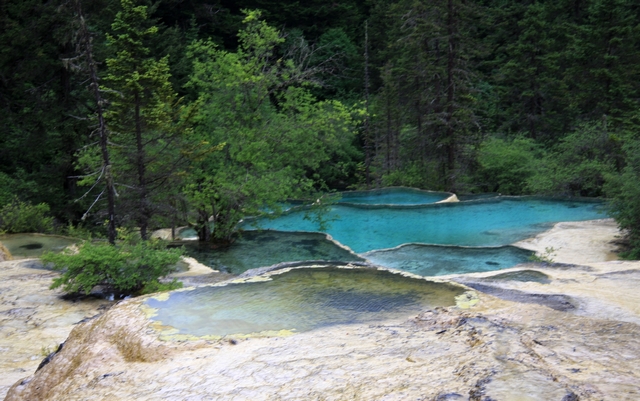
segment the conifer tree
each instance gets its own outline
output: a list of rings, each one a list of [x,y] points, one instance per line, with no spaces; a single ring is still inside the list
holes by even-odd
[[[135,6],[133,0],[121,0],[122,10],[117,14],[112,26],[112,32],[106,36],[113,55],[106,60],[107,72],[106,80],[110,103],[105,117],[111,133],[110,140],[115,161],[114,174],[117,183],[122,189],[124,211],[139,228],[142,239],[147,239],[151,218],[161,210],[162,202],[159,197],[161,191],[166,194],[180,160],[180,143],[183,126],[178,123],[179,115],[178,100],[169,80],[170,76],[167,56],[158,60],[152,56],[146,43],[151,36],[157,34],[158,28],[149,21],[146,6]]]
[[[79,40],[80,54],[86,61],[86,65],[85,69],[90,81],[90,88],[95,101],[95,116],[98,122],[97,131],[102,162],[99,177],[104,178],[105,188],[98,196],[97,201],[105,192],[107,200],[107,235],[109,243],[114,245],[116,240],[116,225],[115,202],[116,193],[111,169],[110,152],[108,146],[108,133],[104,116],[105,112],[104,108],[105,102],[102,94],[100,88],[97,64],[94,58],[92,39],[85,20],[81,0],[75,0],[75,12],[80,25],[78,34]]]

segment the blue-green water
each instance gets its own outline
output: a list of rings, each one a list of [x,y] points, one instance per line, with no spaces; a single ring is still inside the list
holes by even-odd
[[[482,272],[508,268],[519,264],[528,262],[533,252],[511,246],[479,248],[469,248],[453,246],[438,246],[430,245],[411,244],[392,249],[369,252],[361,255],[374,264],[404,271],[423,276],[432,276],[454,274],[465,272]]]
[[[351,252],[326,239],[325,234],[315,233],[295,233],[272,231],[247,231],[230,246],[223,248],[212,248],[209,243],[201,244],[196,241],[186,241],[175,244],[184,246],[187,254],[202,263],[215,269],[234,274],[241,274],[247,270],[287,262],[320,260],[325,261],[339,261],[348,262],[364,260]]]
[[[386,271],[371,269],[346,269],[327,267],[323,268],[301,268],[271,276],[269,281],[252,282],[210,287],[201,287],[190,291],[172,292],[167,300],[147,299],[146,304],[158,311],[152,319],[180,330],[179,334],[223,336],[237,334],[247,334],[268,331],[290,330],[300,332],[330,325],[378,321],[399,318],[406,319],[424,309],[455,304],[455,297],[464,291],[461,287],[445,283],[436,283],[425,280],[406,277]]]
[[[357,253],[396,247],[403,244],[413,243],[470,246],[503,246],[528,238],[549,228],[552,223],[563,221],[575,221],[597,219],[607,217],[600,202],[577,201],[530,198],[498,198],[490,200],[428,205],[416,207],[406,206],[363,208],[351,205],[334,205],[325,217],[331,220],[326,231],[337,241],[349,247]],[[262,219],[245,223],[244,228],[249,229],[257,223],[262,228],[283,231],[320,231],[318,224],[306,218],[304,211],[293,211],[274,220]]]
[[[237,274],[247,269],[287,262],[310,260],[331,260],[356,261],[363,257],[375,264],[424,276],[498,270],[528,261],[531,252],[507,245],[539,233],[557,221],[574,221],[604,218],[603,203],[532,198],[498,198],[447,204],[412,206],[374,206],[375,202],[358,206],[354,204],[339,204],[332,207],[327,217],[333,220],[326,231],[336,240],[361,254],[356,255],[326,239],[315,222],[305,219],[304,211],[294,211],[272,220],[257,220],[263,227],[281,231],[248,231],[228,249],[195,249],[193,256],[208,265]],[[342,269],[332,262],[332,267],[314,268],[297,268],[281,274],[272,275],[268,281],[249,282],[199,288],[187,291],[171,293],[168,300],[148,299],[147,305],[158,310],[153,319],[178,329],[180,334],[220,336],[284,330],[305,331],[328,325],[358,323],[410,317],[422,309],[454,304],[454,297],[461,293],[463,289],[447,284],[430,282],[375,269]],[[548,282],[538,271],[495,276],[486,280],[518,280]],[[246,222],[245,229],[254,222]]]
[[[344,204],[382,205],[423,205],[442,201],[453,194],[442,192],[437,192],[427,191],[409,188],[388,188],[386,189],[379,189],[367,191],[360,191],[342,192],[339,203]]]

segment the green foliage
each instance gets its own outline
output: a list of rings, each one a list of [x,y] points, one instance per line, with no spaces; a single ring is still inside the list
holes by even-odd
[[[10,176],[16,185],[6,192],[0,183],[0,198],[7,194],[14,194],[35,204],[46,202],[51,208],[52,214],[59,218],[68,218],[76,208],[69,201],[69,190],[72,186],[72,155],[79,145],[87,122],[70,116],[84,115],[77,112],[78,88],[86,85],[65,68],[61,59],[68,57],[71,48],[69,30],[73,29],[71,21],[61,9],[61,2],[42,2],[38,0],[4,1],[0,4],[0,44],[0,77],[0,103],[0,124],[2,131],[0,138],[0,171]]]
[[[538,164],[535,175],[530,178],[529,187],[532,192],[558,195],[579,196],[602,196],[605,177],[615,173],[617,166],[622,163],[621,138],[614,132],[610,132],[605,121],[602,123],[593,123],[583,124],[562,139]]]
[[[0,172],[0,208],[9,203],[13,200],[15,196],[14,192],[15,184],[14,180],[7,174]]]
[[[181,282],[174,278],[171,282],[161,282],[157,280],[153,280],[146,283],[145,284],[140,291],[141,294],[149,294],[159,292],[171,291],[177,289],[184,287]]]
[[[626,159],[626,166],[621,174],[617,175],[612,174],[607,177],[607,182],[605,186],[607,195],[612,198],[610,202],[610,213],[616,220],[620,228],[625,232],[629,245],[627,250],[620,255],[629,259],[640,259],[640,141],[636,140],[631,142],[625,147]]]
[[[289,196],[301,196],[327,188],[343,188],[359,181],[375,185],[398,185],[499,191],[503,193],[537,193],[602,196],[604,183],[619,204],[619,218],[627,222],[633,214],[632,200],[622,195],[622,188],[635,195],[633,163],[622,156],[622,149],[635,135],[621,135],[620,126],[637,133],[640,92],[640,8],[630,0],[548,1],[479,1],[347,0],[339,2],[280,0],[245,0],[218,2],[212,8],[199,0],[162,2],[106,0],[83,1],[86,20],[91,29],[97,68],[104,84],[113,170],[103,171],[100,157],[89,143],[96,141],[95,119],[88,118],[96,109],[87,89],[86,74],[77,70],[80,55],[76,49],[78,22],[73,1],[9,0],[0,4],[0,102],[0,208],[12,202],[14,195],[35,205],[46,201],[56,219],[75,224],[103,190],[97,178],[116,180],[118,224],[145,228],[187,220],[178,213],[184,187],[201,224],[213,215],[219,234],[233,231],[237,220]],[[188,118],[193,109],[182,108],[174,90],[183,91],[199,106],[197,131],[190,136]],[[363,117],[334,99],[366,105],[367,118],[354,142],[353,131]],[[364,20],[369,28],[366,46],[368,75],[364,67]],[[88,227],[98,227],[106,215],[97,211]],[[84,198],[78,184],[94,190]],[[480,133],[493,133],[480,146]],[[261,8],[262,12],[243,13],[239,10]],[[365,74],[369,91],[364,102]],[[194,38],[204,39],[187,49]],[[610,127],[599,120],[606,114]],[[94,205],[100,210],[103,198]],[[192,163],[187,169],[184,156]]]
[[[527,192],[527,180],[534,175],[537,165],[536,160],[541,156],[541,151],[534,141],[530,139],[519,137],[512,140],[506,140],[489,136],[480,146],[478,153],[478,162],[479,166],[476,183],[483,192],[498,192],[509,195],[519,195]]]
[[[428,189],[438,188],[437,179],[434,173],[436,167],[434,162],[426,165],[426,166],[418,162],[408,162],[400,169],[394,170],[381,176],[381,182],[383,186],[403,186],[417,188],[430,188]]]
[[[380,65],[382,88],[372,100],[372,132],[364,142],[374,141],[369,147],[376,150],[373,163],[376,175],[393,176],[394,170],[400,172],[416,169],[409,164],[417,163],[420,169],[427,177],[422,182],[432,182],[431,177],[437,176],[437,187],[452,190],[457,189],[472,160],[466,157],[464,149],[477,144],[479,128],[474,110],[476,100],[472,91],[473,68],[480,43],[474,32],[478,17],[475,6],[459,0],[422,2],[408,0],[400,0],[389,4],[386,17],[390,19],[390,28],[384,33],[390,36],[384,48],[375,49],[387,56],[384,65]]]
[[[65,227],[60,230],[62,234],[70,237],[75,238],[86,240],[91,240],[95,238],[100,238],[101,236],[95,230],[91,230],[85,226],[80,224],[76,225],[70,223]],[[108,222],[105,222],[105,226],[106,226]]]
[[[0,209],[0,232],[15,233],[33,232],[46,233],[53,231],[53,218],[48,215],[50,210],[49,205],[42,203],[37,205],[33,205],[27,202],[22,202],[16,196],[9,202]]]
[[[179,288],[182,284],[176,281],[162,284],[159,280],[173,271],[173,266],[179,261],[182,251],[178,249],[166,249],[163,243],[155,240],[135,242],[130,237],[116,246],[105,243],[84,242],[76,253],[67,249],[61,253],[46,253],[41,257],[44,264],[52,263],[55,270],[62,271],[62,275],[54,280],[51,289],[61,287],[66,292],[71,294],[82,293],[89,294],[95,286],[106,286],[106,291],[112,291],[120,295],[140,294]]]
[[[317,170],[343,149],[350,146],[353,138],[353,122],[352,111],[338,101],[317,101],[308,89],[313,76],[292,60],[277,58],[276,47],[284,42],[278,31],[261,20],[259,11],[248,11],[245,20],[246,27],[239,32],[240,46],[236,53],[219,50],[211,41],[197,41],[189,48],[194,64],[194,72],[190,84],[201,93],[198,106],[197,124],[194,137],[199,145],[190,155],[192,160],[185,191],[198,212],[198,228],[207,230],[209,216],[213,216],[214,229],[213,236],[219,240],[230,241],[238,223],[245,216],[262,214],[266,208],[277,213],[281,208],[280,203],[290,198],[308,197],[318,189],[326,189]],[[200,239],[207,239],[204,232]]]
[[[101,88],[109,101],[104,115],[108,130],[110,166],[103,165],[102,149],[90,146],[77,153],[77,166],[87,172],[80,184],[95,187],[100,180],[111,181],[118,190],[118,215],[120,224],[140,227],[141,236],[146,239],[154,216],[176,212],[169,201],[176,192],[178,187],[176,175],[184,160],[181,154],[182,147],[190,131],[187,121],[191,110],[182,106],[171,85],[168,56],[158,58],[150,52],[150,43],[159,30],[149,18],[147,6],[135,5],[133,0],[120,0],[121,8],[111,26],[111,32],[106,35],[108,48],[112,56],[106,59],[107,73],[104,79],[106,87]]]

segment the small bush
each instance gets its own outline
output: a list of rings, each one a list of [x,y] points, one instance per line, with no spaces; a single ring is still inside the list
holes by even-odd
[[[528,181],[529,188],[532,192],[537,193],[572,196],[582,196],[597,197],[603,195],[606,178],[612,174],[617,174],[617,170],[624,164],[624,153],[622,147],[623,142],[619,134],[607,128],[606,122],[589,122],[579,126],[572,132],[566,135],[539,163],[535,173]]]
[[[70,251],[57,254],[47,253],[42,256],[43,264],[52,263],[55,270],[62,270],[62,275],[54,280],[51,289],[61,287],[66,292],[72,294],[83,292],[88,295],[95,286],[105,286],[108,291],[121,295],[143,294],[163,290],[169,290],[181,287],[181,283],[175,281],[168,283],[161,283],[159,279],[171,273],[174,265],[178,262],[183,251],[179,249],[166,249],[163,243],[154,240],[135,243],[127,241],[115,246],[107,243],[96,244],[86,241],[75,254]]]
[[[37,205],[33,205],[27,202],[22,202],[15,196],[12,201],[5,205],[0,210],[0,231],[10,233],[34,232],[45,233],[53,231],[53,218],[48,215],[50,209],[48,205],[43,203]]]
[[[477,174],[477,179],[484,192],[498,192],[511,195],[521,195],[527,192],[526,182],[534,173],[536,169],[536,159],[540,157],[540,152],[533,140],[519,137],[509,141],[498,138],[489,138],[482,143],[479,150],[478,159],[480,167]]]
[[[85,226],[79,224],[74,226],[71,222],[66,226],[60,229],[61,233],[64,235],[75,238],[87,240],[91,240],[95,238],[101,238],[102,236],[98,233],[94,232],[90,230]],[[105,225],[109,223],[105,222]]]
[[[403,186],[417,188],[422,188],[437,189],[441,187],[441,183],[434,173],[437,169],[437,164],[432,162],[422,165],[419,163],[416,162],[412,163],[408,163],[400,169],[388,172],[382,176],[381,181],[383,187],[394,186]]]

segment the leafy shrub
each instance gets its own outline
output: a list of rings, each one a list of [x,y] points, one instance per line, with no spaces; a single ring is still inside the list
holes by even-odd
[[[623,153],[621,147],[622,142],[618,135],[607,128],[606,122],[597,121],[582,124],[569,134],[564,137],[540,163],[535,175],[529,181],[529,188],[535,193],[557,194],[575,196],[602,196],[606,177],[616,171],[617,167],[622,164]]]
[[[440,189],[442,184],[437,178],[434,173],[437,169],[437,164],[432,162],[422,165],[416,161],[412,163],[408,163],[400,169],[394,170],[387,173],[382,176],[381,181],[383,187],[394,186],[402,186],[418,188]]]
[[[91,240],[95,238],[103,238],[97,230],[92,231],[88,228],[80,224],[74,226],[70,221],[66,227],[60,227],[59,232],[63,235],[75,238],[87,240]],[[109,223],[106,221],[105,225]]]
[[[0,208],[0,231],[9,233],[36,232],[44,233],[53,231],[53,218],[48,215],[50,209],[48,205],[43,203],[37,205],[33,205],[27,202],[22,202],[15,196],[12,201]]]
[[[62,275],[54,280],[51,289],[61,287],[65,292],[73,294],[83,292],[88,295],[95,286],[103,286],[119,295],[139,294],[171,289],[180,288],[182,284],[176,281],[169,283],[161,283],[159,279],[171,273],[174,265],[178,262],[183,251],[179,249],[166,249],[163,243],[157,240],[136,242],[128,240],[116,246],[105,243],[95,244],[87,241],[81,245],[78,252],[66,251],[58,254],[47,253],[42,256],[43,264],[52,263],[55,270],[62,270]]]
[[[519,195],[527,192],[527,181],[534,174],[537,165],[536,161],[540,156],[541,152],[533,140],[526,138],[516,138],[511,141],[491,137],[484,141],[480,146],[478,157],[479,168],[477,174],[480,185],[483,192],[498,192],[511,195]]]

